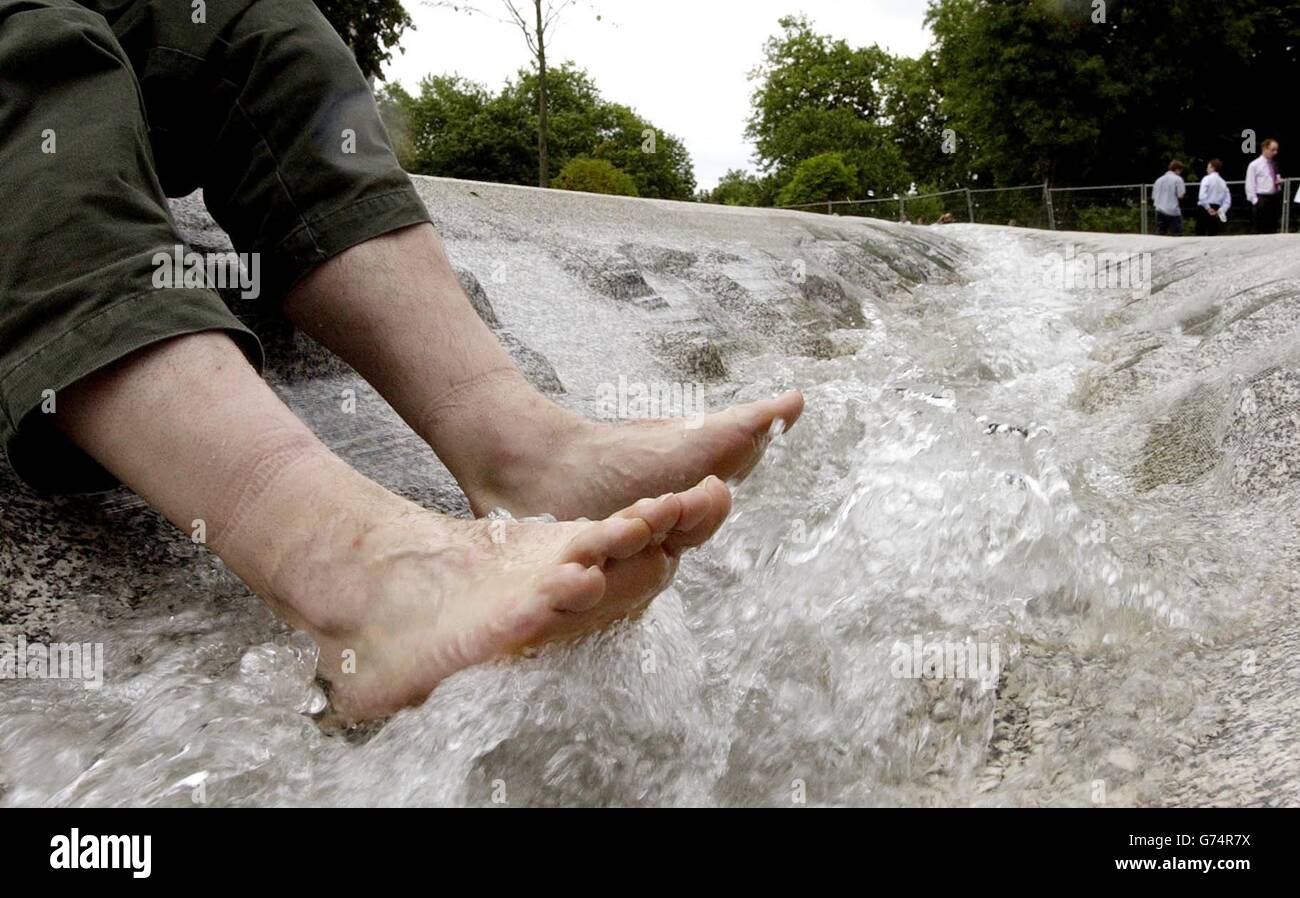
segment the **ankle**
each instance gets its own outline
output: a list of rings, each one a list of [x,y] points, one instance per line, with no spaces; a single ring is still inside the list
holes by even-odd
[[[480,516],[500,507],[518,513],[521,508],[527,508],[557,482],[567,482],[576,476],[574,461],[578,447],[584,443],[583,434],[590,423],[578,416],[571,416],[567,413],[534,417],[521,426],[511,428],[475,458],[471,469],[452,471],[469,500],[472,511]]]
[[[445,430],[460,430],[485,417],[495,416],[500,407],[516,405],[530,398],[542,398],[514,365],[501,365],[468,375],[454,381],[438,394],[422,403],[412,424],[426,440]]]
[[[562,461],[591,425],[584,417],[561,407],[536,390],[515,369],[491,373],[457,389],[454,399],[439,404],[431,413],[423,416],[417,431],[429,443],[473,502],[477,495],[508,493],[515,485],[535,478],[558,461]]]
[[[315,612],[328,598],[317,590],[334,561],[343,557],[351,540],[364,528],[362,508],[382,508],[381,496],[401,501],[359,474],[314,440],[265,448],[238,477],[231,476],[232,498],[226,526],[219,528],[210,547],[287,622],[316,634],[327,622]]]

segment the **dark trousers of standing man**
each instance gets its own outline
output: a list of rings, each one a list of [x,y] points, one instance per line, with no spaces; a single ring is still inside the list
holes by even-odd
[[[1259,194],[1253,209],[1254,232],[1258,234],[1277,233],[1280,227],[1281,198],[1279,193],[1275,192],[1270,194]]]
[[[1196,232],[1198,236],[1216,236],[1220,234],[1223,223],[1219,217],[1217,208],[1211,209],[1199,205],[1196,210]]]
[[[1156,230],[1158,235],[1177,236],[1183,236],[1183,218],[1179,215],[1170,215],[1157,211],[1156,214]]]

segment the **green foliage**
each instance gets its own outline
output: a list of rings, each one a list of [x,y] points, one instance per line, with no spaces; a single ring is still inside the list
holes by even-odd
[[[701,192],[698,198],[703,202],[727,205],[754,206],[770,206],[775,204],[778,188],[774,178],[757,176],[739,169],[733,169],[724,174],[713,191]]]
[[[399,158],[409,171],[477,180],[497,180],[512,183],[529,183],[536,165],[535,132],[529,131],[529,117],[518,109],[509,97],[493,97],[482,87],[455,76],[429,76],[420,83],[420,95],[413,97],[397,85],[386,87],[379,95],[380,112],[399,151]]]
[[[1227,177],[1241,177],[1250,155],[1241,152],[1242,129],[1255,129],[1258,138],[1289,132],[1294,117],[1272,89],[1294,82],[1300,45],[1300,0],[1221,0],[1209,7],[1198,0],[1163,0],[1159,4],[1114,0],[1104,4],[1105,22],[1092,0],[932,0],[928,18],[934,37],[935,80],[941,117],[959,138],[956,168],[980,173],[984,183],[1010,184],[1049,179],[1055,184],[1119,183],[1153,180],[1180,147],[1195,150],[1194,163],[1218,155],[1228,163]]]
[[[1126,203],[1121,205],[1097,206],[1079,209],[1075,229],[1083,231],[1119,233],[1135,233],[1141,230],[1141,210],[1136,203]]]
[[[969,186],[1010,186],[1046,181],[1059,185],[1149,182],[1177,155],[1200,171],[1206,158],[1222,157],[1228,178],[1240,178],[1256,150],[1243,146],[1244,129],[1253,131],[1257,144],[1270,135],[1281,138],[1284,148],[1300,139],[1282,92],[1300,73],[1300,0],[1225,0],[1210,7],[1192,0],[1146,3],[1124,0],[931,0],[927,18],[935,45],[917,58],[893,58],[878,47],[854,48],[842,40],[815,33],[806,18],[786,17],[765,47],[764,61],[751,76],[756,82],[746,134],[755,142],[757,160],[779,188],[790,186],[800,163],[824,153],[839,153],[856,174],[855,199],[901,193]],[[1032,192],[981,196],[980,220],[1040,220],[1042,202]],[[716,202],[744,202],[754,195],[748,184],[734,178],[719,185]],[[1097,227],[1114,227],[1131,218],[1131,210],[1092,218]],[[959,219],[967,218],[959,201],[942,204]]]
[[[400,0],[314,0],[316,5],[352,50],[360,68],[367,77],[381,77],[381,67],[391,59],[389,48],[395,45],[404,30],[415,27]]]
[[[411,111],[414,100],[399,84],[393,83],[380,88],[376,92],[376,104],[398,159],[403,168],[409,171],[414,168],[415,148],[411,130]]]
[[[904,160],[884,121],[885,100],[880,86],[893,67],[891,56],[876,46],[854,49],[845,42],[815,33],[805,17],[785,17],[779,21],[782,31],[766,43],[763,63],[750,76],[759,83],[752,96],[753,110],[745,133],[755,142],[758,161],[781,180],[790,180],[795,169],[806,160],[829,153],[838,154],[857,179],[852,193],[864,196],[869,192],[890,193],[906,189],[910,181]]]
[[[937,66],[933,53],[927,51],[917,58],[898,57],[892,60],[882,82],[884,118],[889,135],[913,181],[926,181],[926,187],[917,189],[920,194],[966,186],[967,176],[958,163],[957,151],[962,143],[955,133],[944,134],[948,127],[942,113]]]
[[[633,178],[640,196],[670,199],[690,199],[695,189],[695,180],[689,152],[678,138],[660,131],[628,107],[610,103],[606,110],[609,120],[602,139],[591,153],[595,158],[607,160]]]
[[[780,192],[777,199],[779,205],[796,205],[837,200],[849,199],[858,185],[857,172],[853,165],[846,164],[843,154],[837,153],[823,153],[805,160],[798,165],[791,180]]]
[[[637,186],[633,178],[605,159],[596,159],[585,157],[576,157],[569,161],[552,182],[553,186],[558,189],[592,193],[628,196],[638,196]]]
[[[595,84],[588,74],[571,63],[549,69],[547,80],[550,130],[549,151],[554,171],[570,159],[580,155],[589,155],[596,145],[604,136],[610,120]],[[521,69],[513,81],[508,82],[500,95],[501,99],[530,131],[530,138],[535,144],[538,125],[539,79],[535,69]],[[535,170],[531,180],[536,183]]]
[[[939,192],[942,188],[933,184],[927,184],[919,187],[916,192],[918,197],[903,196],[904,208],[909,220],[915,222],[925,221],[932,224],[936,222],[946,213],[950,213],[956,221],[964,222],[970,220],[964,192],[942,196],[926,196],[926,194]]]
[[[815,32],[806,17],[782,17],[757,69],[746,134],[755,144],[759,175],[734,170],[698,199],[726,205],[765,205],[888,196],[968,186],[1006,186],[1048,181],[1055,185],[1151,182],[1175,154],[1200,171],[1206,158],[1221,157],[1229,179],[1240,178],[1253,153],[1242,147],[1244,130],[1281,139],[1285,148],[1300,139],[1284,92],[1300,71],[1300,0],[1222,0],[1211,8],[1193,0],[1106,0],[931,0],[927,18],[935,44],[918,58],[892,57],[878,46],[860,47]],[[412,171],[523,184],[536,183],[539,84],[536,71],[524,70],[498,93],[455,77],[428,77],[415,97],[393,87],[380,95],[380,106],[402,160]],[[604,100],[587,74],[570,63],[548,71],[552,164],[561,168],[573,160],[601,160],[631,178],[640,196],[690,199],[695,177],[684,146],[627,107]],[[977,220],[1037,224],[1044,219],[1042,199],[1031,190],[977,196]],[[908,216],[932,219],[946,211],[965,221],[964,195],[907,203]],[[1099,208],[1080,214],[1080,225],[1104,230],[1126,226],[1137,210],[1129,206],[1110,213]],[[344,11],[371,4],[334,3]]]
[[[419,95],[412,97],[399,87],[388,87],[379,95],[381,113],[400,152],[406,134],[407,155],[401,159],[410,172],[518,184],[536,184],[539,81],[536,72],[523,70],[495,96],[480,85],[455,76],[432,76],[422,80]],[[571,63],[547,70],[550,128],[549,151],[553,165],[563,166],[579,157],[606,161],[630,177],[639,196],[673,199],[691,199],[696,185],[689,155],[680,139],[661,131],[626,106],[604,101],[589,75]]]

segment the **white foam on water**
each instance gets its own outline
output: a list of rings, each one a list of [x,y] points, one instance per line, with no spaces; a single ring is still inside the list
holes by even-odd
[[[1253,558],[1222,539],[1235,525],[1208,506],[1135,494],[1120,471],[1140,435],[1123,416],[1084,415],[1073,401],[1082,376],[1093,367],[1099,323],[1123,294],[1050,289],[1033,277],[1034,244],[976,229],[955,229],[977,259],[965,285],[921,287],[909,303],[870,309],[857,354],[828,360],[766,354],[730,365],[742,400],[797,384],[807,391],[807,413],[792,432],[774,440],[762,465],[737,491],[734,515],[711,546],[685,559],[677,582],[642,618],[574,644],[468,670],[446,681],[423,706],[400,713],[366,741],[322,734],[309,716],[322,702],[313,680],[314,648],[238,590],[177,614],[147,611],[109,623],[109,677],[99,692],[9,683],[0,694],[0,751],[10,804],[464,804],[815,804],[1082,803],[1120,744],[1140,759],[1159,756],[1209,715],[1193,677],[1160,678],[1168,660],[1231,635],[1238,624]],[[895,653],[918,639],[928,645],[996,645],[1001,666],[997,681],[896,677]],[[996,718],[1036,704],[1053,707],[1057,730],[1025,738],[1038,747],[993,745]],[[563,374],[570,386],[599,379],[574,349]],[[1032,763],[1007,764],[1015,750],[1032,755]]]

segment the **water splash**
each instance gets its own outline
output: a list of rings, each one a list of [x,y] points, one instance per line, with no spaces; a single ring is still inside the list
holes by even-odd
[[[1091,368],[1106,297],[1081,298],[1025,278],[1026,245],[969,231],[964,237],[978,259],[967,285],[921,287],[910,304],[868,308],[855,355],[818,359],[773,354],[745,357],[731,371],[737,399],[756,398],[793,382],[807,387],[808,412],[792,433],[772,439],[766,461],[738,490],[735,512],[716,541],[684,562],[678,582],[642,618],[573,644],[462,672],[444,683],[422,707],[401,713],[364,741],[323,733],[310,719],[324,701],[313,680],[314,647],[276,621],[217,565],[212,577],[226,589],[212,607],[123,617],[108,624],[109,678],[100,692],[8,684],[1,695],[4,800],[12,804],[310,805],[321,804],[834,804],[1083,802],[1098,770],[1132,770],[1192,732],[1210,713],[1190,676],[1174,683],[1157,675],[1168,659],[1232,634],[1240,616],[1250,559],[1207,549],[1206,520],[1230,530],[1220,512],[1132,492],[1120,470],[1135,438],[1129,420],[1085,415],[1075,401],[1079,382]],[[998,682],[897,676],[897,648],[917,641],[940,646],[995,645],[1002,663]],[[1016,716],[1041,705],[1053,729],[1021,734]],[[565,378],[581,396],[583,359],[569,358]],[[1116,749],[1139,726],[1144,747]]]

